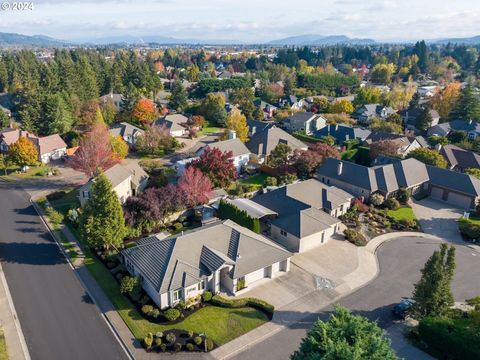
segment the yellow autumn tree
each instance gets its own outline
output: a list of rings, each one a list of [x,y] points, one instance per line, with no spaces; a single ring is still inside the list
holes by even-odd
[[[248,139],[248,127],[247,123],[246,118],[238,109],[234,108],[230,112],[227,117],[227,130],[225,131],[224,138],[228,137],[228,131],[231,130],[235,131],[237,136],[242,142],[246,142]]]
[[[12,162],[19,166],[36,165],[38,158],[38,153],[36,148],[34,144],[28,138],[24,137],[20,137],[17,141],[10,146],[9,151],[9,156]]]
[[[116,136],[110,135],[110,143],[112,150],[112,158],[115,160],[123,160],[128,154],[128,145],[121,136]]]
[[[458,82],[453,82],[446,86],[443,91],[437,93],[433,96],[431,100],[432,108],[438,112],[441,118],[446,119],[450,113],[455,106],[459,98],[461,89],[461,84]]]
[[[346,99],[342,99],[342,100],[337,101],[333,104],[330,107],[330,112],[340,114],[340,113],[344,113],[348,114],[354,112],[354,108],[353,103]]]

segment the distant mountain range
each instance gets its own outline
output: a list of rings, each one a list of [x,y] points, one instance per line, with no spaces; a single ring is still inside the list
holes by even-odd
[[[171,37],[150,35],[146,36],[133,36],[131,35],[80,39],[73,41],[65,41],[42,35],[35,35],[31,36],[14,33],[0,33],[0,47],[23,47],[27,46],[36,47],[55,47],[81,45],[129,45],[148,44],[171,45],[246,45],[247,43],[231,39],[210,40],[190,38],[184,39]],[[372,45],[382,42],[366,38],[353,38],[343,35],[330,35],[326,36],[310,34],[288,37],[263,43],[264,45],[279,46],[301,46],[305,45],[314,46],[321,46],[341,44],[362,45]],[[469,45],[480,44],[480,35],[478,36],[463,38],[451,38],[428,40],[428,43],[442,44],[451,43],[465,44]]]
[[[289,37],[268,42],[267,44],[274,45],[289,45],[294,46],[307,45],[320,46],[342,44],[367,45],[374,44],[377,42],[372,39],[368,39],[350,38],[344,35],[334,35],[324,36],[311,34],[302,35]]]

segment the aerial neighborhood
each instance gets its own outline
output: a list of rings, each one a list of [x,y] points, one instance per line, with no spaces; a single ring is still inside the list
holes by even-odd
[[[18,183],[44,222],[91,298],[114,329],[113,334],[131,358],[160,358],[159,353],[208,352],[215,358],[242,358],[242,351],[251,351],[249,359],[372,359],[423,358],[419,354],[448,359],[480,359],[479,316],[480,164],[480,51],[478,45],[416,42],[409,44],[333,44],[322,46],[165,46],[58,48],[0,50],[0,190]],[[341,356],[339,349],[324,350],[319,344],[339,342],[337,326],[354,327],[358,321],[368,323],[368,333],[359,335],[380,348],[357,350],[364,355]],[[307,331],[301,343],[295,334],[283,343],[278,335],[298,326]],[[267,337],[279,347],[271,354],[262,353],[262,343]],[[40,341],[26,324],[25,343]],[[19,205],[13,205],[11,213],[34,216]],[[21,236],[38,236],[38,230],[26,228]],[[353,305],[351,310],[341,306],[327,307],[339,303]],[[17,203],[0,195],[6,206]],[[1,259],[6,269],[14,262]],[[25,251],[36,254],[32,244]],[[23,322],[27,315],[17,309]],[[401,340],[389,335],[395,331]]]

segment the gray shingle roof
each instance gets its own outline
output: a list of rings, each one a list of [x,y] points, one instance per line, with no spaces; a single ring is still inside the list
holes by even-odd
[[[138,134],[143,134],[144,132],[143,130],[133,125],[126,122],[120,122],[122,123],[115,124],[111,127],[110,132],[113,135],[125,137],[123,136],[130,136],[132,137],[137,135]]]
[[[365,128],[353,127],[341,124],[333,125],[329,124],[316,132],[315,137],[332,136],[335,138],[337,142],[342,143],[347,140],[357,139],[364,140],[371,134],[370,130]]]
[[[195,284],[203,277],[211,273],[212,269],[219,266],[222,262],[233,266],[232,277],[237,278],[275,263],[289,258],[291,253],[264,237],[238,225],[229,220],[201,227],[192,231],[161,240],[150,237],[139,241],[138,246],[123,250],[122,253],[160,293]]]
[[[445,145],[440,149],[440,153],[448,162],[451,167],[455,167],[457,166],[463,169],[470,168],[480,168],[480,155],[474,152],[466,150],[454,145]]]
[[[302,142],[278,127],[273,126],[263,131],[255,133],[247,143],[246,145],[249,150],[253,153],[260,156],[269,156],[272,150],[280,143],[284,143],[290,146],[292,150],[302,149],[306,150],[308,147]]]
[[[226,152],[230,151],[234,154],[232,156],[234,157],[242,155],[250,154],[250,151],[240,139],[237,138],[211,143],[203,147],[197,151],[197,154],[200,155],[206,147],[215,148],[219,149],[222,152]]]

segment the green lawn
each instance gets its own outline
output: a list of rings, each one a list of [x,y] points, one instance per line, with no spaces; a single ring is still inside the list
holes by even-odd
[[[470,214],[470,215],[468,219],[465,219],[466,222],[471,223],[476,225],[480,225],[480,217],[477,216],[471,213]]]
[[[57,200],[52,200],[50,203],[53,208],[58,211],[66,215],[69,209],[81,207],[78,198],[78,193],[77,188],[67,188],[60,191],[65,191],[65,196]]]
[[[405,220],[403,219],[412,220],[416,220],[416,218],[414,214],[412,209],[409,207],[403,207],[396,210],[389,210],[387,211],[387,215],[392,217],[398,220]]]
[[[144,338],[149,332],[154,333],[170,329],[182,329],[187,331],[191,330],[197,333],[205,333],[218,345],[222,345],[247,332],[263,324],[268,321],[268,317],[262,312],[252,308],[247,308],[233,309],[210,306],[200,310],[186,319],[181,323],[170,325],[161,325],[150,322],[142,317],[128,298],[121,294],[119,286],[117,282],[105,266],[98,260],[94,256],[90,250],[84,247],[85,255],[85,264],[92,275],[96,280],[115,307],[120,315],[135,337],[140,340]],[[75,236],[79,236],[76,230],[69,226]]]
[[[20,168],[16,166],[15,167],[11,167],[7,169],[7,175],[5,175],[4,169],[0,169],[0,178],[5,180],[14,179],[37,179],[46,176],[49,171],[49,167],[45,165],[39,166],[33,166],[28,169],[25,173],[15,173]]]
[[[224,128],[218,127],[214,127],[208,126],[208,127],[201,128],[203,129],[197,134],[200,136],[207,135],[213,133],[217,133],[222,132],[226,129]]]
[[[7,350],[5,338],[3,329],[1,329],[0,332],[0,360],[7,360],[9,359]]]
[[[265,174],[261,173],[263,174],[259,174],[251,176],[245,179],[240,180],[240,183],[248,185],[254,185],[259,187],[259,188],[263,187],[265,180],[269,175]]]

